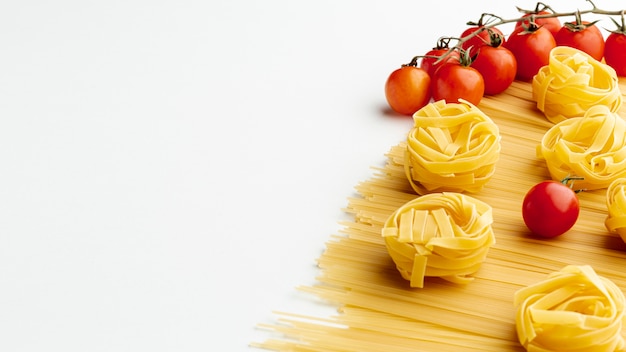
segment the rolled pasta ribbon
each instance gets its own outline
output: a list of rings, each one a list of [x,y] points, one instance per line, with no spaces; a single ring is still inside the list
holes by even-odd
[[[538,156],[544,158],[552,178],[556,180],[561,180],[569,176],[577,176],[585,179],[576,182],[577,188],[583,188],[589,190],[607,188],[615,179],[626,177],[626,122],[618,115],[610,111],[608,107],[601,105],[590,108],[583,117],[571,118],[560,122],[549,129],[544,136],[537,150]]]
[[[424,277],[440,277],[451,282],[465,284],[473,280],[472,274],[478,271],[490,248],[496,242],[492,226],[492,209],[488,204],[461,193],[432,193],[417,198],[408,202],[395,211],[387,220],[382,231],[386,247],[398,270],[404,279],[409,280],[411,287],[424,287]]]
[[[619,178],[612,182],[609,186],[606,193],[606,202],[608,210],[608,215],[605,221],[605,226],[609,232],[619,234],[623,241],[626,242],[626,178]]]
[[[611,281],[596,274],[592,267],[570,265],[548,276],[545,280],[519,290],[514,294],[514,302],[516,309],[516,328],[519,341],[528,351],[610,352],[623,350],[625,345],[621,333],[625,301],[622,291]]]
[[[405,155],[405,173],[414,190],[419,194],[448,191],[453,192],[477,192],[492,178],[500,152],[500,140],[499,129],[491,119],[475,106],[468,102],[450,103],[441,100],[427,105],[413,115],[414,125],[407,137],[407,147]]]
[[[563,46],[559,46],[550,51],[549,64],[541,69],[534,77],[532,83],[532,93],[538,109],[542,111],[551,122],[556,123],[572,117],[580,117],[591,107],[597,105],[603,105],[613,112],[618,111],[622,103],[622,96],[619,88],[617,75],[614,69],[607,65],[596,60],[584,52],[574,48]]]

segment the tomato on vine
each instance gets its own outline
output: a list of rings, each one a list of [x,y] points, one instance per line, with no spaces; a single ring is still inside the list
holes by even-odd
[[[618,28],[610,33],[606,39],[604,56],[606,63],[614,69],[619,76],[626,76],[626,27],[623,14],[622,15],[621,24],[617,23],[612,17],[611,20],[616,24]]]
[[[516,78],[522,81],[530,81],[539,70],[549,62],[550,51],[557,46],[554,38],[550,32],[544,27],[539,27],[531,23],[529,27],[518,27],[513,31],[504,45],[508,49],[513,53],[517,61],[517,71]]]
[[[469,27],[463,31],[460,38],[464,40],[461,45],[462,49],[470,51],[470,56],[474,56],[480,48],[490,43],[490,35],[487,30],[487,26],[492,19],[502,19],[498,17],[490,14],[482,14],[478,22],[468,22]],[[500,29],[493,27],[489,27],[491,31],[501,35],[504,38],[503,34]],[[485,17],[492,17],[490,18],[485,21]],[[474,34],[475,32],[479,33]]]
[[[411,115],[424,106],[430,101],[431,95],[431,78],[424,69],[417,67],[417,58],[414,58],[411,63],[403,65],[390,74],[385,84],[385,93],[386,99],[390,107],[397,113],[405,115]]]
[[[534,10],[524,10],[517,8],[521,11],[525,13],[520,20],[516,22],[516,27],[524,27],[528,28],[532,22],[537,26],[547,28],[553,36],[561,29],[562,25],[560,20],[556,17],[540,17],[546,15],[553,15],[554,11],[547,5],[540,2],[538,2]]]
[[[560,182],[551,180],[541,182],[532,187],[524,197],[522,208],[522,214],[524,222],[531,232],[538,236],[546,238],[551,238],[559,236],[563,234],[573,227],[577,220],[579,215],[579,201],[575,191],[572,188],[572,184],[568,185],[569,182],[580,178],[573,178],[567,178]]]
[[[490,45],[481,47],[471,66],[480,72],[484,80],[484,94],[489,95],[494,95],[502,92],[508,88],[515,79],[517,71],[517,60],[511,51],[502,46],[503,41],[503,36],[489,28],[488,31],[490,35]]]
[[[467,51],[463,51],[460,57],[460,62],[456,64],[447,63],[437,70],[432,80],[432,96],[435,101],[444,100],[449,103],[457,103],[459,99],[463,99],[475,105],[478,105],[484,94],[485,85],[484,80],[479,71],[470,66],[471,60]]]
[[[442,66],[446,63],[459,63],[459,56],[458,51],[455,50],[451,51],[449,44],[450,38],[440,38],[437,43],[436,47],[427,52],[422,58],[420,63],[420,67],[425,70],[432,77],[438,68]],[[442,60],[439,59],[445,56]]]
[[[555,36],[556,44],[559,46],[569,46],[580,50],[588,54],[598,61],[602,60],[604,53],[605,41],[602,33],[595,24],[595,22],[582,21],[578,14],[575,21],[565,23]]]

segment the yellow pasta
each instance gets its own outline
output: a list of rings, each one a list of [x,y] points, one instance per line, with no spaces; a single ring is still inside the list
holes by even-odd
[[[570,265],[589,265],[600,275],[610,280],[626,292],[626,245],[617,235],[606,230],[604,223],[607,216],[606,189],[592,190],[580,193],[580,218],[566,236],[547,241],[529,236],[520,213],[523,197],[529,188],[549,176],[544,162],[537,159],[537,144],[553,125],[536,107],[530,83],[515,82],[508,90],[500,95],[484,97],[478,107],[498,125],[502,141],[501,156],[492,179],[479,191],[470,195],[492,206],[493,220],[492,227],[497,239],[470,285],[460,285],[436,278],[428,279],[424,288],[414,290],[400,275],[386,248],[385,239],[381,234],[386,221],[395,211],[417,196],[406,177],[405,168],[406,140],[401,140],[382,153],[384,164],[374,160],[373,175],[355,185],[355,194],[349,197],[346,207],[348,218],[342,221],[338,234],[330,235],[316,262],[318,266],[315,276],[298,287],[297,298],[313,303],[310,309],[276,313],[276,319],[261,325],[267,337],[251,344],[265,350],[292,352],[381,352],[433,351],[444,352],[519,352],[525,350],[517,339],[514,300],[515,292],[545,279],[547,275]],[[317,214],[302,214],[314,222]],[[626,117],[626,107],[622,106],[618,114]],[[626,338],[626,327],[622,325],[621,335]],[[626,92],[626,81],[621,81],[621,89]],[[297,227],[286,230],[298,232]]]
[[[516,324],[519,341],[529,351],[610,352],[623,350],[625,345],[621,333],[625,301],[623,293],[612,281],[597,275],[591,266],[586,265],[580,266],[570,265],[549,275],[545,280],[521,289],[515,293],[514,302],[517,309],[516,316]]]
[[[605,225],[608,231],[610,232],[619,234],[623,241],[626,242],[626,178],[619,178],[612,182],[609,186],[606,193],[606,202],[608,210],[608,215],[605,221]]]
[[[472,280],[471,275],[478,271],[487,254],[489,247],[496,242],[491,225],[493,221],[491,207],[485,203],[460,193],[432,193],[412,200],[403,205],[388,218],[382,231],[388,251],[402,277],[410,281],[410,287],[424,287],[424,277],[439,277],[455,283],[467,283]]]
[[[500,138],[498,128],[489,117],[469,102],[447,103],[442,100],[427,105],[413,115],[414,126],[408,134],[405,169],[406,175],[417,194],[446,191],[457,192],[477,192],[487,183],[494,173],[500,150]]]
[[[551,128],[545,134],[537,151],[539,156],[544,158],[552,178],[556,180],[561,180],[569,176],[577,176],[585,179],[576,182],[576,187],[589,190],[607,188],[612,181],[618,178],[626,177],[626,122],[618,115],[610,111],[606,106],[599,105],[591,108],[583,116],[562,121]]]
[[[535,76],[532,81],[533,97],[537,104],[537,108],[542,111],[551,122],[556,123],[572,117],[581,117],[591,106],[602,105],[608,107],[610,111],[614,112],[618,111],[622,103],[622,96],[619,88],[617,75],[613,68],[596,60],[581,50],[563,46],[558,46],[551,51],[548,65],[543,67]]]

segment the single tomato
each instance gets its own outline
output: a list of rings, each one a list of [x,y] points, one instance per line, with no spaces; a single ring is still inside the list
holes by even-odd
[[[551,180],[541,182],[532,187],[524,197],[522,208],[522,214],[524,222],[531,232],[541,237],[550,238],[559,236],[571,229],[578,219],[579,213],[579,201],[575,191],[566,184],[572,179],[566,179],[561,182]]]
[[[484,94],[485,87],[483,78],[479,71],[472,67],[462,64],[447,64],[438,69],[432,80],[432,93],[434,101],[443,100],[449,103],[457,103],[459,99],[463,99],[475,105],[478,105]]]
[[[602,60],[604,55],[605,41],[602,33],[594,23],[578,21],[568,22],[564,24],[555,36],[556,44],[559,46],[566,46],[578,49],[588,54],[598,61]]]
[[[624,23],[624,18],[622,18],[622,23],[621,25],[612,19],[618,27],[618,29],[611,32],[606,39],[604,55],[605,62],[614,69],[619,76],[626,76],[626,26]]]
[[[520,27],[515,29],[503,45],[513,53],[517,61],[517,71],[516,78],[522,81],[530,81],[539,70],[549,62],[550,51],[557,46],[554,38],[550,32],[545,28],[532,25],[527,29]]]
[[[390,107],[398,113],[406,115],[411,115],[428,103],[431,97],[431,79],[427,72],[421,68],[411,65],[404,65],[391,73],[385,84],[385,93],[386,99]]]
[[[437,69],[447,63],[459,63],[459,51],[449,48],[447,41],[443,42],[440,40],[436,47],[427,52],[421,60],[420,67],[425,70],[432,77]]]
[[[501,35],[504,39],[503,33],[497,28],[493,27],[487,28],[482,25],[475,25],[477,26],[468,27],[461,35],[460,39],[465,40],[460,46],[465,50],[470,50],[470,56],[474,56],[478,50],[482,47],[489,44],[491,41],[490,36],[490,32]],[[474,33],[478,31],[481,31],[475,35]]]
[[[516,23],[516,27],[524,27],[528,28],[531,24],[531,20],[537,27],[543,27],[549,30],[552,35],[555,36],[557,32],[561,29],[562,25],[560,20],[556,17],[540,17],[543,16],[549,16],[553,13],[545,10],[534,10],[536,11],[528,12],[522,16],[522,19]]]
[[[483,94],[490,95],[494,95],[502,92],[508,88],[515,79],[517,71],[517,61],[512,52],[501,45],[502,41],[493,38],[490,45],[481,47],[471,66],[480,72],[484,80],[485,89]]]
[[[462,32],[460,37],[461,43],[461,48],[466,51],[469,51],[469,56],[473,57],[480,48],[485,45],[489,45],[490,41],[490,33],[503,34],[500,29],[499,29],[494,26],[490,25],[495,20],[500,20],[500,18],[496,16],[487,13],[483,13],[477,22],[471,21],[467,23],[470,27],[468,27]]]

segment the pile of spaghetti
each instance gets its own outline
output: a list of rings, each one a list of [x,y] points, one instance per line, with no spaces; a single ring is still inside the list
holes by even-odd
[[[626,245],[620,236],[626,226],[626,212],[615,208],[626,205],[623,177],[615,171],[608,180],[597,163],[589,164],[589,178],[596,177],[604,183],[578,194],[581,207],[578,221],[566,235],[548,241],[531,236],[521,217],[521,204],[527,189],[570,166],[561,156],[567,155],[570,160],[589,160],[601,153],[605,162],[618,162],[622,152],[618,141],[607,142],[603,145],[590,141],[583,156],[566,138],[582,135],[573,125],[620,124],[626,110],[621,104],[622,93],[612,96],[621,102],[608,101],[603,115],[610,120],[576,120],[590,117],[553,115],[554,101],[571,90],[558,91],[561,72],[547,69],[533,83],[515,82],[502,94],[485,97],[476,108],[490,120],[475,117],[475,122],[450,134],[437,127],[423,125],[421,133],[414,131],[387,152],[385,166],[376,168],[372,177],[356,186],[358,196],[349,199],[348,209],[354,220],[345,223],[340,234],[331,238],[319,260],[320,274],[315,285],[300,289],[336,305],[339,313],[330,317],[304,316],[281,312],[276,324],[262,326],[280,335],[253,346],[276,351],[522,351],[527,350],[547,351],[571,337],[567,351],[614,351],[624,348],[624,299],[622,291],[626,289]],[[462,173],[450,173],[442,165],[426,179],[420,179],[425,173],[412,171],[429,163],[441,165],[436,159],[424,160],[424,155],[453,160],[467,167]],[[436,150],[435,145],[445,139],[468,142],[449,147],[447,156],[411,152],[413,147]],[[484,157],[481,168],[472,168],[454,156],[473,154],[478,158]],[[576,65],[586,65],[578,58],[561,66],[576,74]],[[626,82],[616,80],[614,89],[626,91]],[[563,138],[563,144],[571,147],[570,153],[557,146]],[[437,184],[444,174],[451,182]],[[454,138],[464,133],[478,138]],[[543,140],[553,130],[552,140]],[[567,58],[557,51],[561,62]],[[420,238],[421,233],[436,234]],[[437,267],[442,262],[452,266]],[[474,108],[466,104],[465,112]]]

